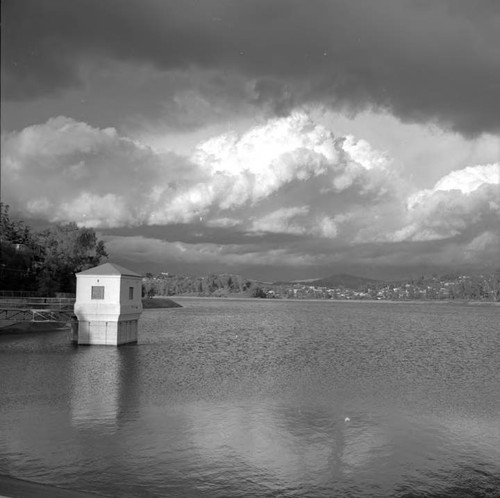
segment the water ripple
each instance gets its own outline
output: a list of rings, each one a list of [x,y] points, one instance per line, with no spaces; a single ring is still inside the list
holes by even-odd
[[[395,497],[414,496],[497,496],[500,488],[500,337],[496,331],[499,309],[483,307],[373,303],[285,302],[183,299],[183,308],[143,312],[139,345],[118,348],[70,346],[65,332],[0,337],[0,472],[47,483],[116,496],[290,497],[315,496]]]

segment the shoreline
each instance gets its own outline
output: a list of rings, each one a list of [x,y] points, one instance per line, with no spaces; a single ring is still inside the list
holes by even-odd
[[[383,299],[379,300],[373,299],[328,299],[312,298],[308,299],[288,298],[257,298],[245,296],[222,296],[224,297],[212,296],[182,295],[173,295],[168,297],[178,300],[191,299],[222,300],[229,300],[238,301],[245,300],[250,301],[273,302],[319,302],[340,304],[342,303],[393,304],[415,304],[419,305],[434,304],[448,304],[478,306],[500,306],[500,302],[490,301],[456,300],[395,300]],[[152,299],[158,299],[156,297]]]
[[[35,482],[0,474],[0,498],[88,498],[110,498],[110,495],[105,495],[89,492],[73,490]]]

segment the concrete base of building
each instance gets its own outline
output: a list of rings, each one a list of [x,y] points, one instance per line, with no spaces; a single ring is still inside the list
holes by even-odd
[[[137,343],[138,339],[138,319],[128,319],[124,318],[117,321],[100,321],[96,320],[92,321],[78,321],[77,344],[82,345],[105,345],[118,346],[124,344]]]

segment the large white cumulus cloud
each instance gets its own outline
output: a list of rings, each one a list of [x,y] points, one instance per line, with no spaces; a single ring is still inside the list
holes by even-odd
[[[29,215],[36,216],[52,221],[75,221],[82,225],[101,227],[141,224],[161,199],[157,192],[159,184],[163,183],[166,176],[173,177],[172,188],[196,176],[196,168],[183,159],[172,154],[158,154],[149,148],[126,137],[119,136],[114,128],[99,129],[66,117],[56,117],[43,124],[31,126],[17,133],[12,133],[2,137],[2,158],[6,198],[13,206]]]
[[[407,207],[406,225],[391,235],[393,240],[397,241],[406,240],[411,241],[445,239],[468,233],[482,233],[486,231],[500,231],[500,164],[496,164],[479,165],[453,171],[439,180],[432,189],[426,189],[416,192],[408,198]]]
[[[296,111],[290,117],[273,119],[264,125],[252,129],[241,136],[234,134],[223,135],[209,140],[199,145],[193,157],[193,161],[211,172],[215,178],[232,178],[235,194],[226,202],[228,206],[248,201],[256,202],[276,191],[284,185],[296,180],[303,181],[316,177],[323,176],[325,189],[333,191],[342,191],[357,184],[360,190],[366,191],[379,188],[381,178],[374,170],[383,170],[388,162],[384,155],[375,151],[363,140],[357,140],[353,137],[335,138],[332,132],[321,126],[316,124],[306,115]]]
[[[101,129],[64,117],[53,118],[43,124],[28,127],[21,131],[4,136],[2,152],[8,201],[21,211],[53,221],[75,221],[79,224],[98,227],[113,227],[155,224],[187,223],[202,218],[208,223],[221,219],[237,219],[250,230],[266,228],[270,231],[290,230],[296,233],[319,232],[334,234],[334,230],[324,230],[325,220],[340,214],[344,202],[353,203],[368,196],[376,198],[387,193],[388,160],[365,142],[351,137],[337,138],[328,130],[316,124],[304,113],[295,113],[288,117],[273,119],[242,134],[225,134],[200,143],[190,158],[167,153],[159,153],[141,143],[119,135],[114,128]],[[286,216],[307,204],[309,219],[303,216],[293,225],[280,222],[280,215]],[[271,211],[278,211],[274,218],[269,218]],[[342,202],[340,193],[347,193]],[[277,207],[286,209],[280,213]],[[254,210],[249,217],[248,209]]]
[[[277,233],[310,234],[333,237],[338,233],[331,218],[341,216],[344,210],[371,197],[373,201],[386,196],[395,186],[388,180],[394,179],[387,156],[371,148],[367,142],[350,137],[337,138],[327,129],[314,123],[307,115],[297,112],[288,117],[273,119],[242,134],[230,133],[215,137],[199,144],[190,159],[206,177],[205,181],[195,183],[170,203],[159,207],[153,215],[156,219],[165,219],[169,212],[183,212],[185,217],[208,217],[207,222],[215,225],[217,221],[237,218],[249,231],[265,231]]]

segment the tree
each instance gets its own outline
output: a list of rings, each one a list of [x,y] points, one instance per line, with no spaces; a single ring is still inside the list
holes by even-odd
[[[34,290],[36,286],[34,270],[39,256],[39,252],[34,238],[29,227],[25,225],[22,220],[16,221],[11,220],[9,213],[9,206],[0,202],[0,279],[3,288],[11,290]]]
[[[42,251],[42,266],[39,276],[38,283],[39,291],[46,295],[51,295],[55,292],[75,292],[76,286],[76,280],[75,273],[98,265],[102,259],[108,257],[103,241],[98,241],[95,232],[92,228],[80,228],[74,223],[67,223],[53,226],[39,233],[37,239]]]
[[[255,284],[252,284],[249,290],[250,296],[256,298],[266,298],[267,296],[266,292],[259,286]]]
[[[153,298],[156,294],[156,292],[153,286],[152,289],[151,287],[147,293],[147,297],[149,298]]]

